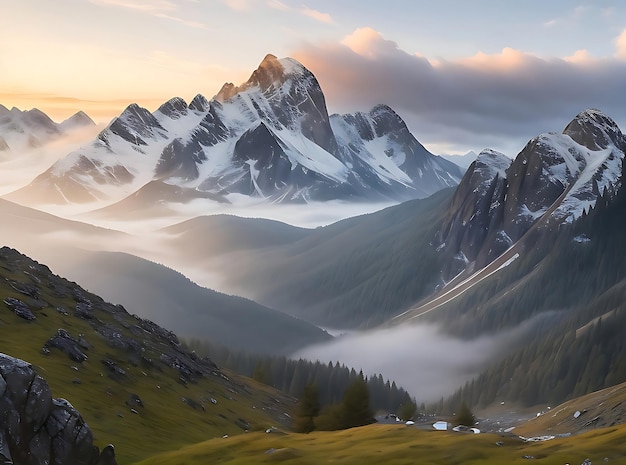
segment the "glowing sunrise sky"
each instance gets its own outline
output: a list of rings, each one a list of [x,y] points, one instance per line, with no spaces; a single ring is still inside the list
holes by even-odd
[[[82,109],[95,120],[106,123],[134,101],[152,110],[175,95],[189,100],[199,92],[211,98],[225,82],[244,82],[267,53],[297,58],[316,75],[326,95],[329,112],[366,110],[378,102],[391,105],[406,121],[417,138],[436,153],[457,153],[489,147],[515,154],[529,138],[543,131],[558,131],[583,108],[598,107],[626,128],[626,1],[558,1],[440,0],[436,1],[364,0],[307,1],[247,0],[0,0],[0,105],[24,109],[39,108],[59,121]]]

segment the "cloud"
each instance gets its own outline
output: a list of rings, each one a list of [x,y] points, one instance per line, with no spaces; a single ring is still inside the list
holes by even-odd
[[[299,14],[327,24],[333,24],[334,21],[331,15],[305,6],[299,8],[295,8],[291,7],[284,3],[278,0],[268,0],[266,3],[267,7],[276,10],[287,12],[295,12]]]
[[[616,49],[616,57],[622,60],[626,60],[626,29],[624,29],[621,34],[617,37],[615,41]]]
[[[282,2],[281,2],[277,0],[268,0],[267,2],[267,6],[271,7],[270,8],[282,11],[289,11],[291,8]]]
[[[246,11],[250,11],[253,7],[256,2],[255,0],[223,0],[223,3],[231,9],[235,11],[245,12]]]
[[[551,19],[543,23],[544,27],[553,28],[551,27],[559,26],[570,27],[577,24],[586,19],[595,12],[599,13],[602,17],[610,17],[610,12],[607,16],[608,9],[596,9],[589,6],[580,5],[569,11],[565,12],[563,16]]]
[[[567,58],[543,58],[510,47],[493,54],[479,53],[473,56],[452,61],[432,60],[407,52],[372,28],[360,28],[339,42],[302,45],[292,54],[316,75],[326,95],[330,111],[343,112],[366,110],[379,103],[388,104],[401,115],[419,140],[433,150],[462,153],[470,149],[478,151],[488,146],[515,156],[529,139],[543,132],[560,131],[577,114],[585,108],[599,108],[620,123],[626,122],[626,95],[623,91],[626,62],[613,57],[593,59],[587,51],[579,51]],[[626,32],[617,39],[618,55],[626,58]]]
[[[177,8],[175,4],[170,1],[164,0],[90,0],[91,3],[102,5],[119,7],[144,12],[152,14],[175,11]]]
[[[355,53],[361,56],[374,59],[378,56],[396,53],[398,50],[398,45],[392,41],[384,39],[382,35],[377,31],[369,27],[365,27],[357,29],[351,34],[344,38],[340,43],[346,46]]]
[[[464,383],[484,370],[489,364],[506,355],[520,344],[542,317],[538,317],[521,324],[517,329],[504,331],[495,335],[485,336],[470,340],[463,340],[444,334],[436,325],[404,325],[399,327],[354,333],[339,337],[331,342],[307,347],[294,354],[295,359],[300,357],[325,363],[339,361],[358,370],[362,368],[365,375],[372,375],[380,373],[386,378],[394,380],[420,402],[431,402],[451,394]]]
[[[190,27],[197,28],[203,28],[206,26],[198,21],[188,20],[175,14],[180,8],[174,3],[167,0],[88,0],[93,4],[105,6],[123,8],[147,14],[159,18],[175,21]]]
[[[331,24],[334,22],[332,18],[328,13],[324,13],[305,6],[301,8],[300,12],[304,15],[324,23]]]

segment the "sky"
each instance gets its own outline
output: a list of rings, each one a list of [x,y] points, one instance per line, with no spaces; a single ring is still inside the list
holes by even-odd
[[[363,0],[0,0],[0,104],[21,109],[40,108],[58,122],[81,109],[98,122],[107,123],[133,101],[153,111],[163,102],[177,95],[189,101],[198,93],[213,97],[225,82],[243,83],[267,53],[297,59],[315,74],[325,94],[329,113],[366,111],[380,102],[389,105],[404,119],[416,138],[434,153],[464,153],[489,147],[514,157],[529,139],[542,132],[559,131],[584,108],[599,108],[626,129],[626,2],[601,0],[582,2],[561,0],[512,2],[496,0],[441,0],[435,1]]]

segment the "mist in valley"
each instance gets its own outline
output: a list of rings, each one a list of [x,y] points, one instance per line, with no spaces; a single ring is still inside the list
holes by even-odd
[[[20,148],[14,151],[0,152],[0,196],[10,193],[28,184],[36,177],[65,156],[95,138],[103,128],[102,124],[75,129],[60,137],[54,139],[39,147],[24,149]]]
[[[223,292],[241,294],[245,292],[245,283],[234,289],[220,272],[220,266],[227,261],[233,267],[245,268],[249,255],[235,249],[215,257],[202,252],[214,242],[219,247],[233,238],[208,235],[185,245],[185,251],[168,240],[173,236],[162,229],[199,216],[225,214],[248,218],[265,218],[304,228],[322,227],[350,217],[371,213],[392,205],[392,203],[350,203],[338,201],[275,205],[234,196],[230,205],[207,200],[196,200],[186,204],[167,205],[162,215],[124,219],[92,213],[93,206],[67,206],[33,205],[56,216],[49,215],[0,200],[3,227],[0,231],[0,241],[49,266],[53,272],[72,280],[115,304],[123,303],[129,312],[154,321],[187,337],[201,338],[216,331],[243,345],[237,338],[252,340],[255,327],[260,322],[241,315],[236,323],[242,330],[239,336],[226,328],[236,320],[227,320],[225,315],[207,318],[202,312],[202,303],[191,304],[187,297],[204,295],[201,286]],[[299,350],[292,355],[325,362],[337,361],[370,374],[380,373],[407,389],[419,401],[433,401],[453,392],[457,387],[483,370],[488,363],[501,356],[516,338],[521,338],[530,327],[530,323],[515,330],[471,340],[460,340],[444,334],[436,325],[405,326],[349,334]],[[24,158],[0,161],[3,170],[2,195],[23,186],[39,173],[84,141],[79,135],[56,141],[45,150],[22,154]],[[309,343],[322,340],[310,327],[303,329],[295,322],[279,320],[285,325],[266,329],[280,343],[281,333],[296,327],[310,335]],[[148,263],[141,263],[134,256],[164,265],[185,275],[176,277],[177,285],[167,286],[173,275]],[[284,346],[285,350],[297,350],[296,342],[292,341]],[[27,171],[25,159],[34,160]]]
[[[338,337],[330,342],[307,347],[293,354],[294,358],[303,358],[324,363],[338,361],[357,370],[361,369],[366,376],[381,373],[385,379],[394,380],[414,397],[418,403],[425,402],[434,402],[453,393],[459,387],[479,374],[491,363],[504,357],[519,346],[536,326],[538,319],[532,319],[513,329],[500,331],[496,334],[486,335],[473,339],[460,339],[445,333],[442,328],[434,324],[406,324],[397,327],[378,329],[362,332],[352,332]]]

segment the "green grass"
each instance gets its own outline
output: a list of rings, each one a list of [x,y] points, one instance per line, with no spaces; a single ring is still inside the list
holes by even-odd
[[[49,307],[35,311],[36,321],[28,322],[15,315],[2,301],[8,296],[24,300],[28,298],[12,289],[4,278],[26,283],[34,282],[24,272],[27,268],[11,271],[0,261],[0,351],[31,363],[49,385],[53,396],[66,398],[81,414],[92,430],[95,444],[102,448],[109,443],[115,444],[118,463],[122,465],[133,463],[159,453],[227,434],[234,435],[243,433],[239,419],[246,420],[251,430],[264,430],[272,425],[283,426],[280,421],[290,421],[284,413],[292,414],[295,403],[293,399],[271,388],[223,370],[203,377],[196,383],[183,384],[179,382],[179,373],[159,361],[160,349],[172,349],[148,333],[141,337],[134,336],[124,325],[134,325],[138,321],[128,313],[117,314],[118,322],[110,312],[95,309],[96,317],[104,323],[115,326],[126,336],[131,336],[146,347],[145,355],[155,361],[152,365],[146,364],[134,366],[125,352],[108,345],[105,339],[93,329],[89,322],[72,315],[76,303],[72,297],[59,298],[55,296],[44,283],[40,287],[41,299],[49,303]],[[86,353],[90,359],[82,363],[76,363],[58,349],[51,349],[50,355],[44,355],[41,350],[48,339],[55,335],[58,328],[64,328],[75,338],[80,332],[92,346]],[[100,361],[105,358],[113,359],[128,373],[117,380],[110,377],[106,368]],[[132,392],[138,394],[144,403],[144,408],[137,407],[138,414],[132,413],[126,402]],[[183,402],[184,397],[202,404],[206,410],[196,410]],[[57,311],[56,307],[64,307],[71,315],[66,316]],[[95,296],[86,295],[95,303]],[[211,397],[218,401],[216,405],[211,402]],[[81,384],[74,384],[74,379],[79,379]]]
[[[494,434],[483,434],[477,435],[447,432],[426,431],[394,425],[370,425],[339,432],[316,432],[309,434],[290,434],[279,436],[257,432],[224,439],[215,439],[156,456],[141,462],[136,465],[176,465],[225,464],[232,465],[281,463],[285,464],[314,465],[323,463],[371,465],[482,465],[521,464],[562,465],[566,463],[577,464],[589,457],[593,463],[602,463],[606,456],[612,463],[623,463],[626,459],[626,426],[599,430],[579,436],[557,439],[541,443],[525,443],[514,437],[504,437]],[[523,456],[535,456],[531,462]],[[503,446],[495,445],[502,440]]]

